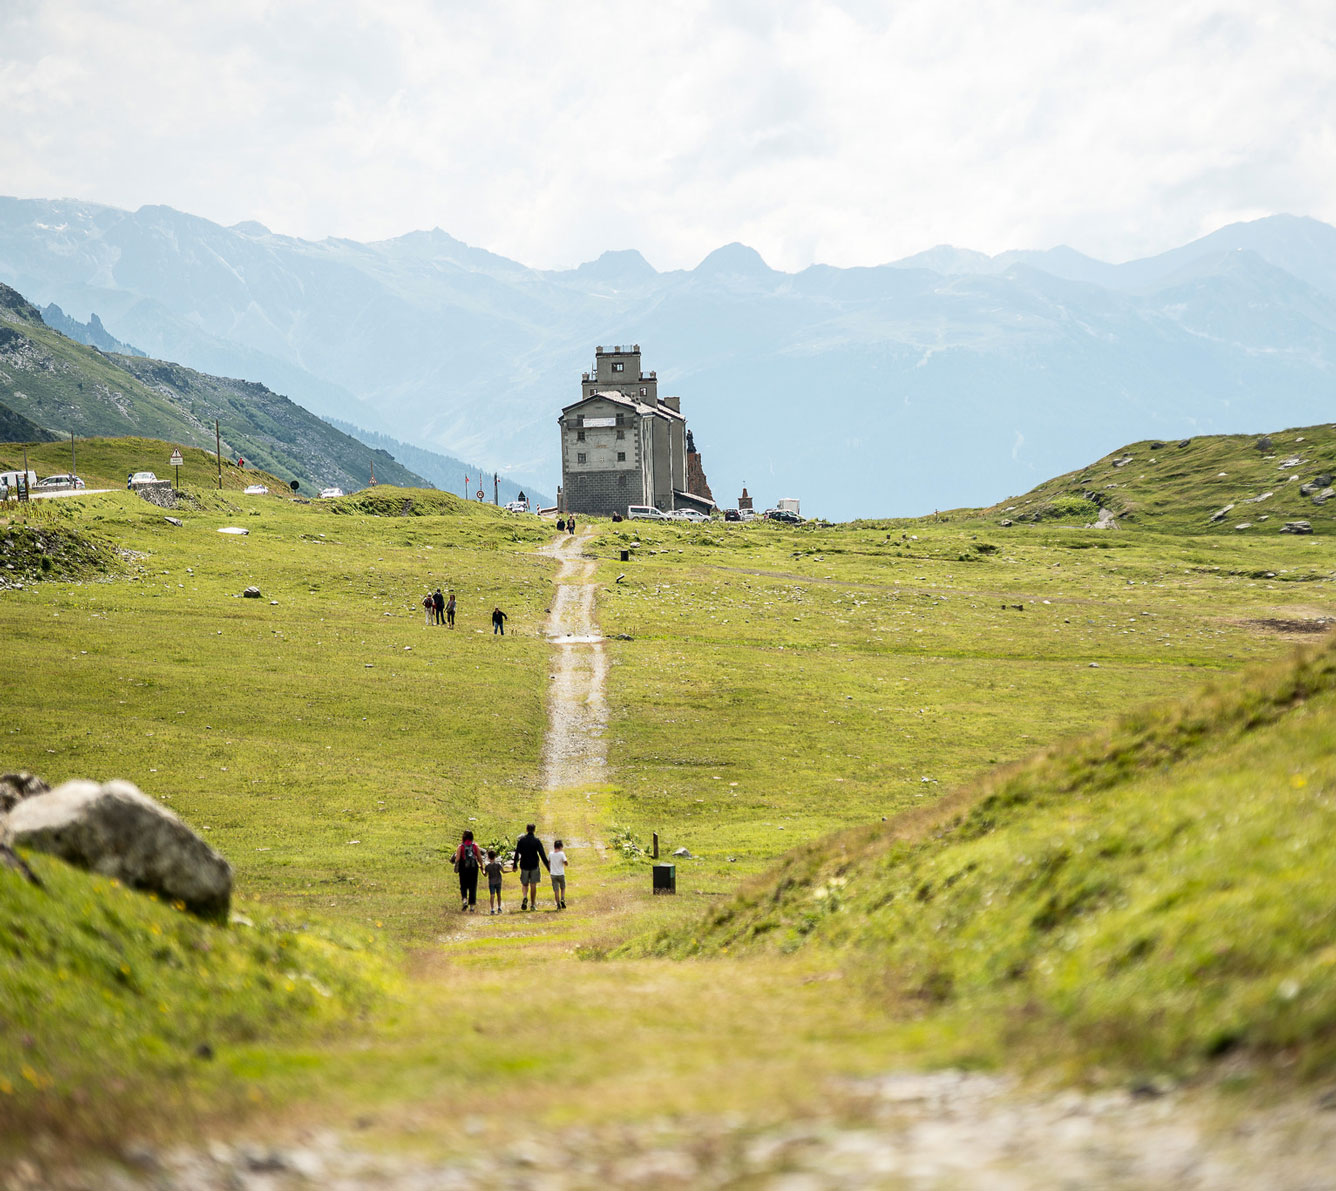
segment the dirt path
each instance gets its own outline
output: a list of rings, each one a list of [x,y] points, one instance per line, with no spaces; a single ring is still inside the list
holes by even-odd
[[[582,555],[591,532],[587,529],[573,537],[564,537],[540,551],[560,562],[547,630],[553,653],[548,701],[548,722],[541,761],[541,783],[544,794],[543,813],[544,822],[566,833],[568,851],[592,846],[601,859],[605,852],[593,814],[594,788],[606,783],[606,746],[608,657],[596,620],[595,561]],[[569,838],[576,833],[587,838]]]

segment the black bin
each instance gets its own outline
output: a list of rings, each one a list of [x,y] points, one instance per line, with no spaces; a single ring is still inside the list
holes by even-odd
[[[654,895],[663,894],[676,894],[675,865],[667,863],[653,865],[653,891]]]
[[[622,549],[620,552],[620,561],[625,562],[629,561],[630,554],[629,549]]]

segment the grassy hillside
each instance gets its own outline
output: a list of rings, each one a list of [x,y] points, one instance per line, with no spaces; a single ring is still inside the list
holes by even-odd
[[[45,325],[39,311],[13,290],[0,285],[0,400],[15,412],[61,436],[145,436],[212,451],[215,443],[214,421],[219,421],[225,458],[240,459],[287,479],[298,478],[309,492],[333,484],[351,491],[367,484],[374,466],[378,481],[421,487],[427,483],[382,451],[368,447],[260,384],[209,376],[175,364],[127,355],[109,355],[74,341]]]
[[[800,850],[694,925],[661,933],[646,946],[663,954],[719,954],[750,947],[837,949],[896,1013],[935,1018],[936,1030],[957,1031],[960,1056],[989,1062],[1036,1044],[1082,1062],[1192,1071],[1204,1062],[1236,1051],[1298,1064],[1306,1073],[1328,1073],[1336,1060],[1336,966],[1329,925],[1336,870],[1336,640],[1294,659],[1207,687],[1184,700],[1147,707],[1091,737],[1081,738],[958,789],[941,802]]]
[[[1265,536],[1276,534],[1288,520],[1308,520],[1316,533],[1336,531],[1336,500],[1325,494],[1336,474],[1336,424],[1325,424],[1260,435],[1218,435],[1171,442],[1149,440],[1130,444],[1081,469],[1047,482],[1023,496],[1010,498],[983,512],[993,523],[1007,518],[1019,524],[1039,520],[1079,524],[1094,522],[1105,508],[1125,527],[1137,525],[1172,533]]]
[[[0,404],[0,443],[17,442],[42,442],[55,440],[58,436],[21,414],[15,412],[7,406]]]
[[[1065,1056],[1076,1079],[1116,1080],[1147,1069],[1192,1071],[1216,1056],[1273,1060],[1284,1079],[1331,1072],[1318,906],[1329,899],[1330,651],[1299,667],[1280,663],[1336,619],[1330,551],[1322,536],[1086,530],[1047,520],[1006,529],[975,516],[871,526],[586,523],[608,669],[607,765],[590,785],[545,791],[539,773],[555,646],[544,637],[554,569],[545,525],[442,493],[382,487],[325,503],[212,492],[204,455],[179,529],[127,491],[8,508],[0,548],[32,560],[60,530],[58,557],[0,595],[0,634],[24,666],[0,668],[0,763],[48,778],[125,776],[178,811],[237,866],[237,908],[258,924],[403,948],[404,993],[343,1016],[333,1037],[316,1018],[215,1043],[215,1061],[174,1070],[155,1127],[201,1133],[176,1106],[214,1097],[229,1118],[252,1102],[268,1122],[296,1112],[339,1124],[372,1119],[378,1142],[503,1145],[517,1121],[612,1128],[680,1113],[774,1121],[821,1110],[846,1078],[916,1064],[1038,1065]],[[513,875],[505,917],[460,916],[446,859],[464,826],[491,843],[531,822],[571,843],[571,911],[519,915]],[[0,1063],[26,1121],[59,1116],[72,1089],[25,1080],[14,1049]],[[655,830],[668,853],[682,846],[676,899],[651,895],[646,849]],[[438,583],[460,594],[458,629],[425,626],[418,599]],[[53,1026],[44,1064],[87,1072],[71,1035]],[[88,1080],[80,1093],[115,1119],[117,1091]],[[475,1144],[440,1127],[473,1115],[484,1118]],[[487,631],[494,603],[511,613],[505,639]],[[0,1142],[27,1143],[0,1113]],[[126,456],[99,463],[123,484]],[[0,970],[14,989],[31,961]],[[1,908],[18,881],[0,871]]]

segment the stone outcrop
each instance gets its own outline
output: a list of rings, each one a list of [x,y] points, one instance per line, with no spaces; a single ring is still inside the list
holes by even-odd
[[[29,771],[0,774],[0,826],[3,826],[3,816],[21,801],[48,792],[49,788],[45,782]]]
[[[192,832],[180,818],[125,781],[96,782],[77,779],[16,803],[5,821],[3,844],[54,855],[76,866],[118,880],[132,888],[153,892],[168,900],[181,902],[193,912],[207,918],[225,918],[230,904],[233,871],[227,861]]]

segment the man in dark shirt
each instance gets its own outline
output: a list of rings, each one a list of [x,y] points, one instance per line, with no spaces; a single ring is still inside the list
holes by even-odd
[[[433,594],[434,620],[435,625],[444,623],[443,611],[445,606],[445,600],[439,586]]]
[[[515,848],[514,866],[520,873],[523,898],[521,910],[536,909],[536,902],[541,874],[540,863],[543,868],[550,868],[543,842],[534,834],[536,825],[530,824],[526,828],[526,834],[518,838]]]
[[[502,611],[499,607],[494,607],[492,615],[492,619],[494,634],[505,635],[504,623],[507,618],[507,614]]]

